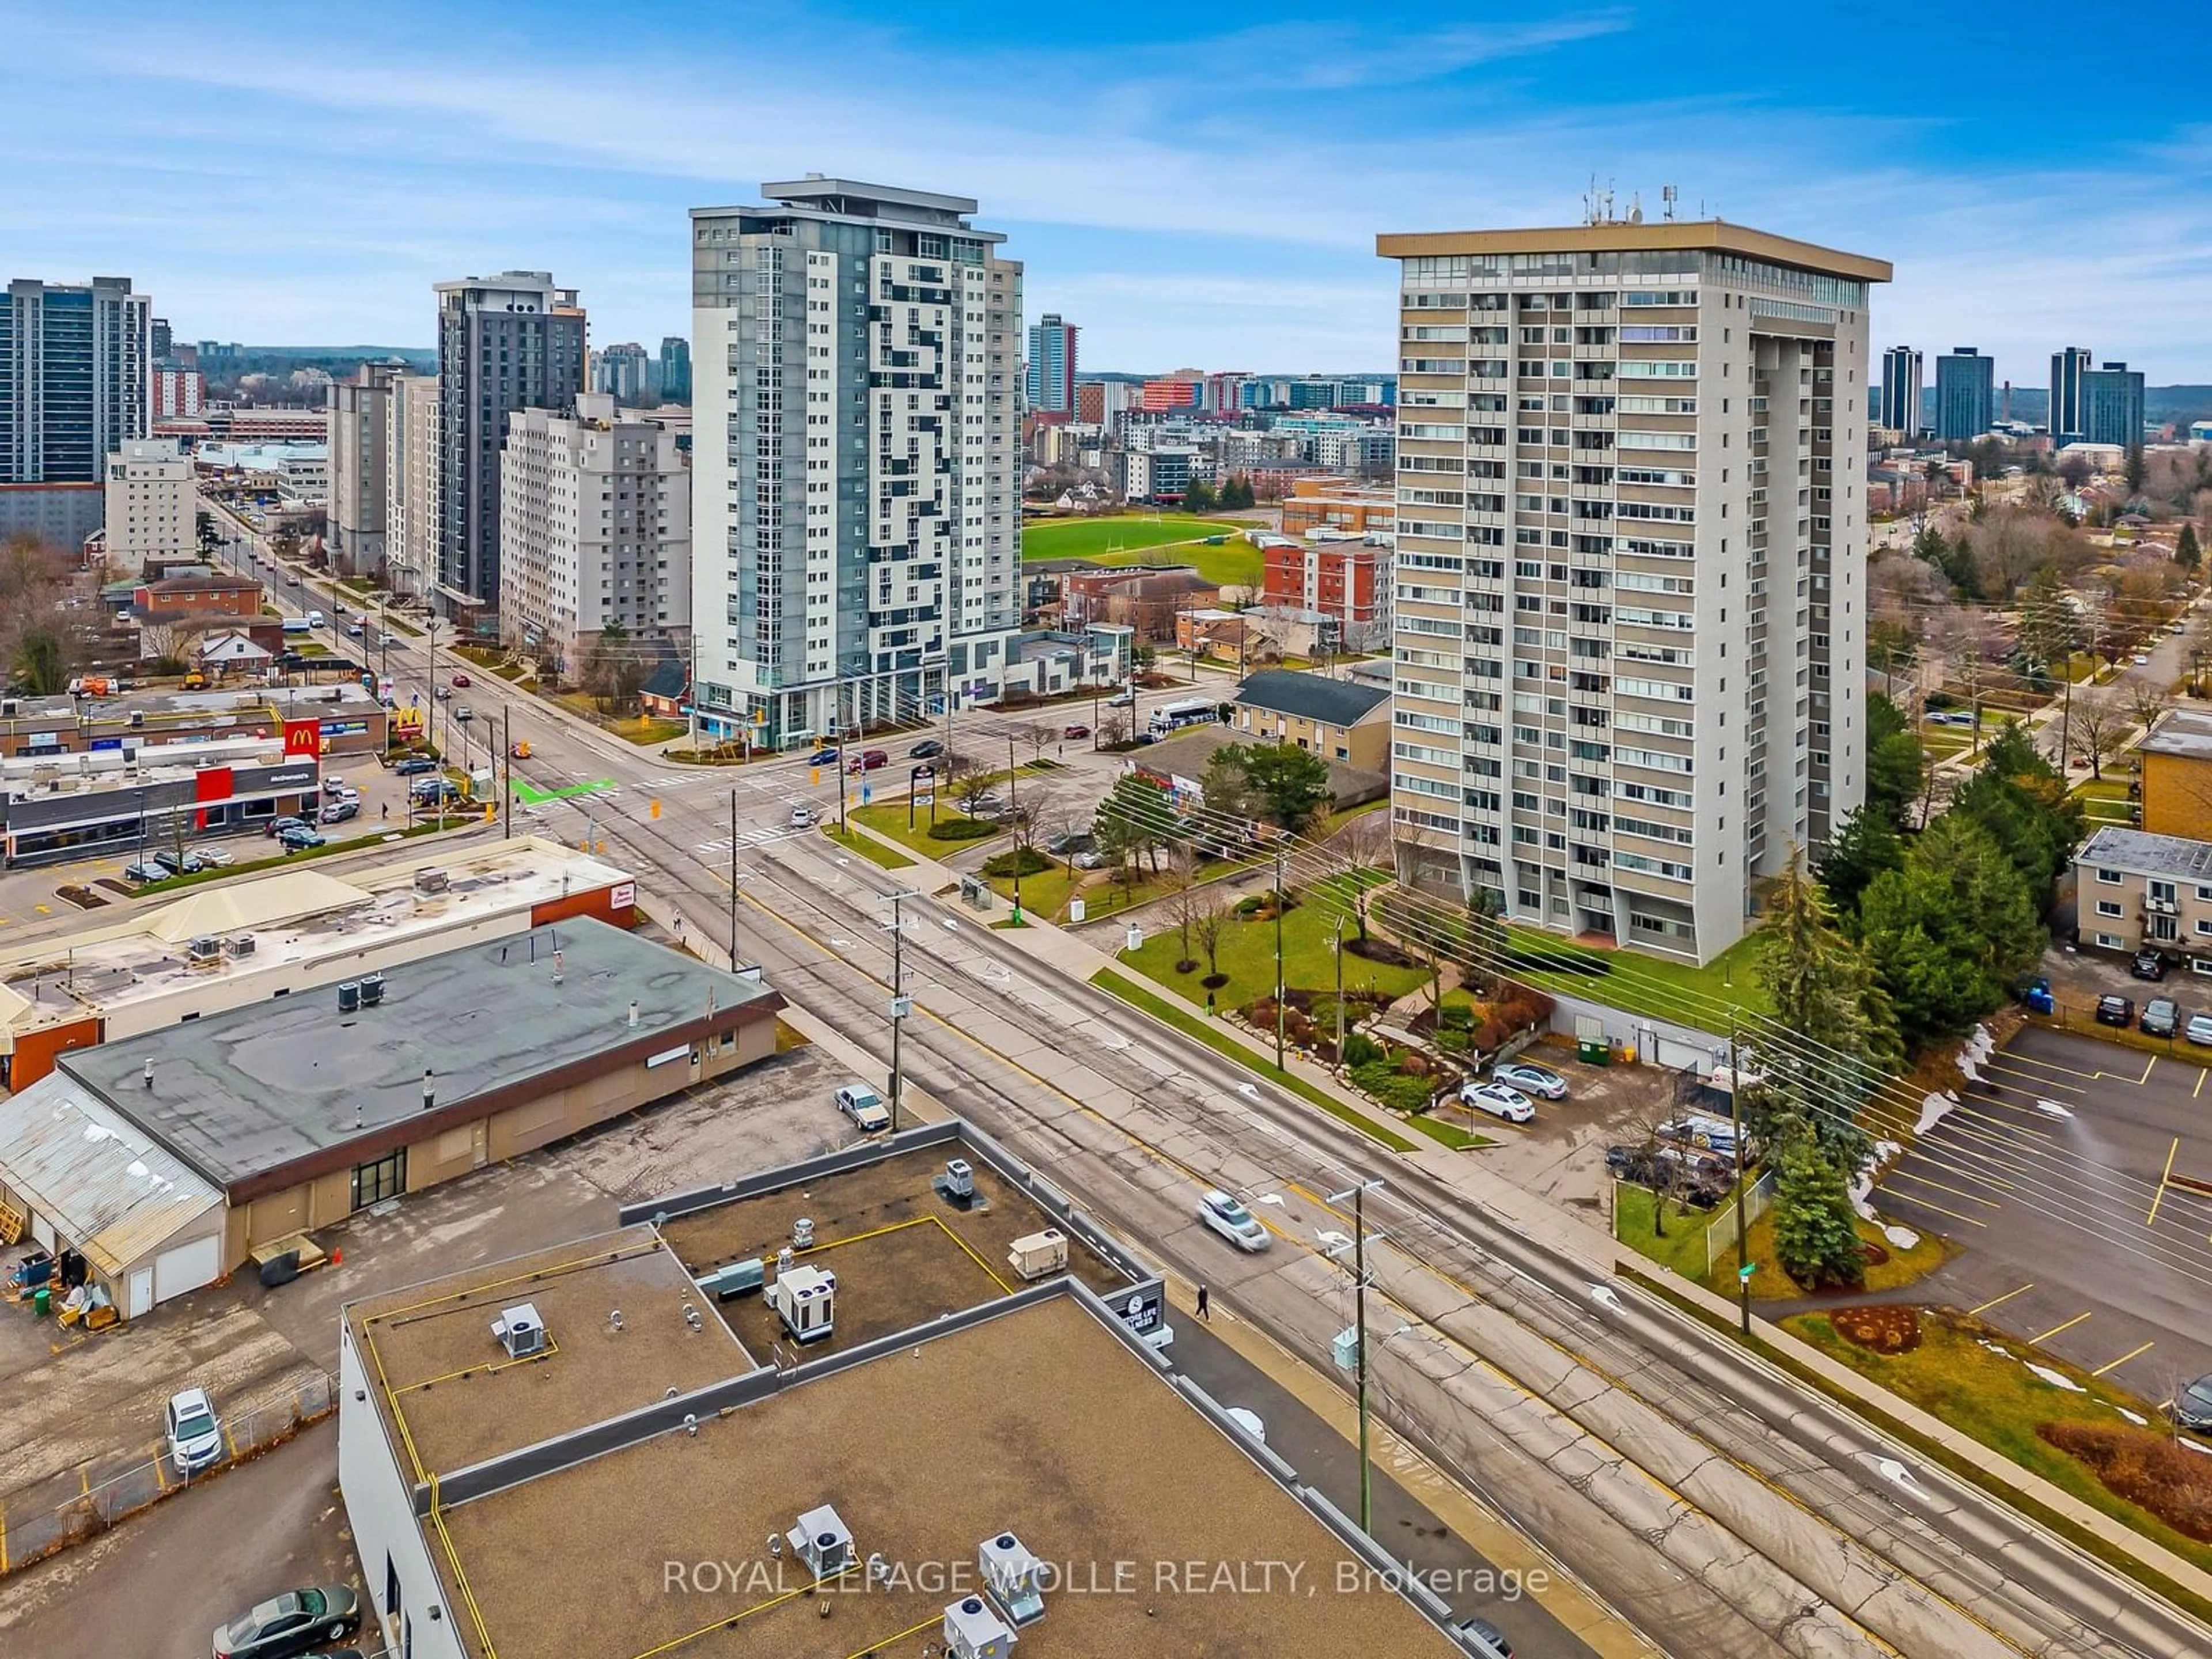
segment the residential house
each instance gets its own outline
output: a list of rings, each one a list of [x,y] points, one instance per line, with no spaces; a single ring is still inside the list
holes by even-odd
[[[1290,743],[1362,771],[1386,773],[1389,770],[1389,694],[1388,690],[1296,671],[1272,670],[1253,674],[1242,684],[1235,699],[1231,724],[1239,733],[1266,740]]]
[[[2212,842],[2108,826],[2099,830],[2076,854],[2077,917],[2082,945],[2130,954],[2147,948],[2185,958],[2193,972],[2212,976]]]

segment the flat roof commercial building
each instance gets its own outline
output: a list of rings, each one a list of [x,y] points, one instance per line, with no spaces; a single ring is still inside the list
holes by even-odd
[[[59,756],[108,751],[139,755],[150,764],[165,747],[235,738],[279,738],[287,722],[313,720],[317,730],[312,752],[323,754],[380,753],[384,746],[386,709],[357,682],[341,681],[307,686],[273,686],[101,696],[0,698],[0,759],[51,760]]]
[[[1710,961],[1747,932],[1755,890],[1799,848],[1820,848],[1862,798],[1864,770],[1864,455],[1869,381],[1869,295],[1889,264],[1720,222],[1606,222],[1565,228],[1382,235],[1377,252],[1400,263],[1401,365],[1397,475],[1394,812],[1404,878],[1466,898],[1487,890],[1516,923],[1601,937],[1691,962]]]
[[[350,1305],[341,1334],[340,1483],[385,1643],[418,1659],[488,1659],[556,1650],[570,1659],[769,1659],[791,1654],[992,1654],[1069,1659],[1174,1653],[1459,1654],[1441,1601],[1394,1588],[1389,1558],[1165,1362],[1141,1334],[1158,1323],[1158,1278],[1001,1151],[957,1122],[935,1125],[717,1189],[626,1210],[623,1231]],[[711,1274],[724,1248],[757,1261],[769,1286],[834,1278],[831,1333],[801,1345],[758,1295],[723,1301]],[[944,1185],[950,1156],[968,1167],[981,1203],[957,1202]],[[1003,1236],[1026,1228],[1058,1242],[1000,1251]],[[802,1213],[815,1241],[778,1262]]]
[[[59,1056],[54,1073],[0,1103],[0,1199],[36,1236],[81,1249],[75,1218],[96,1212],[67,1170],[58,1178],[40,1157],[58,1115],[77,1114],[95,1131],[82,1139],[166,1155],[158,1188],[191,1214],[191,1255],[164,1278],[155,1258],[176,1246],[176,1230],[138,1224],[87,1256],[127,1318],[240,1267],[255,1249],[331,1224],[362,1209],[520,1155],[772,1054],[780,994],[587,916],[451,951],[297,995],[284,994]]]
[[[467,944],[517,936],[533,928],[586,915],[625,929],[635,922],[635,881],[627,872],[558,843],[521,836],[479,845],[398,850],[371,865],[348,859],[340,875],[329,862],[199,885],[168,902],[64,935],[15,942],[0,950],[0,1086],[22,1090],[50,1073],[58,1055],[281,995],[307,992]]]

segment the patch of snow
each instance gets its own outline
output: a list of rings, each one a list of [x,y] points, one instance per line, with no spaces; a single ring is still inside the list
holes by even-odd
[[[1923,1137],[1939,1124],[1944,1116],[1955,1108],[1958,1102],[1944,1094],[1931,1091],[1923,1099],[1920,1114],[1913,1132],[1915,1139]]]
[[[2063,1375],[2046,1367],[2030,1363],[2026,1366],[2033,1374],[2051,1385],[2071,1392],[2087,1394],[2087,1389]]]
[[[1959,1069],[1970,1083],[1982,1081],[1977,1060],[1963,1051],[1958,1057],[1956,1062]]]
[[[1910,1228],[1897,1224],[1887,1224],[1882,1229],[1885,1240],[1898,1249],[1908,1252],[1917,1248],[1921,1240],[1919,1235]]]
[[[2186,1449],[2202,1454],[2212,1453],[2212,1448],[2185,1436],[2176,1437],[2176,1443]]]
[[[2121,1415],[2137,1426],[2148,1427],[2148,1420],[2146,1417],[2125,1407],[2114,1407]]]
[[[2059,1103],[2047,1099],[2039,1099],[2034,1103],[2037,1109],[2047,1115],[2062,1118],[2071,1118],[2075,1115],[2070,1109]]]
[[[1278,1206],[1281,1206],[1285,1201],[1279,1194],[1267,1193],[1257,1195],[1254,1201]]]
[[[88,1142],[95,1144],[117,1138],[112,1131],[96,1124],[87,1124],[82,1131],[82,1139]]]

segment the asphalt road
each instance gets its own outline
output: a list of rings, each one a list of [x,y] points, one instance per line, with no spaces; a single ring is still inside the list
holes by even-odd
[[[1883,1181],[1883,1207],[1907,1223],[1950,1235],[1966,1247],[1963,1255],[1923,1283],[1927,1297],[1958,1305],[2159,1404],[2212,1365],[2212,1338],[2203,1316],[2212,1268],[2212,1200],[2167,1182],[2166,1172],[2212,1182],[2211,1073],[2196,1064],[2087,1037],[2029,1026],[1990,1059],[1981,1084],[1960,1088],[1962,1105],[1924,1134]]]
[[[168,1500],[118,1529],[0,1583],[0,1653],[34,1659],[206,1659],[213,1629],[269,1595],[300,1585],[343,1583],[361,1594],[360,1574],[337,1487],[337,1426],[334,1417],[309,1428],[283,1446]]]

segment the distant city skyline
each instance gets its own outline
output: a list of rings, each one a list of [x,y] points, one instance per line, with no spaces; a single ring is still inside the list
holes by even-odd
[[[1898,77],[1838,73],[1832,21],[1815,13],[1763,13],[1751,33],[1736,8],[1540,3],[1504,22],[1441,26],[1433,10],[1387,3],[1347,23],[1336,9],[1247,26],[1143,4],[1098,17],[1078,51],[1034,46],[980,9],[911,16],[861,1],[674,14],[489,1],[460,32],[421,0],[394,0],[267,52],[266,19],[155,3],[122,29],[93,29],[64,8],[13,18],[14,116],[24,131],[77,131],[87,107],[102,112],[88,141],[28,148],[0,182],[0,231],[14,274],[63,282],[129,270],[185,338],[421,341],[420,295],[455,271],[551,268],[588,295],[599,337],[656,342],[689,315],[688,208],[752,199],[757,181],[810,167],[921,188],[954,177],[1025,250],[1028,313],[1080,319],[1090,364],[1383,365],[1395,289],[1373,236],[1392,224],[1571,225],[1593,178],[1657,216],[1662,182],[1679,185],[1681,208],[1892,259],[1899,274],[1874,318],[1877,339],[1934,350],[1972,339],[2014,383],[2043,384],[2049,353],[2084,333],[2158,383],[2212,382],[2212,155],[2190,125],[2202,88],[2166,14],[2125,9],[2100,21],[2100,50],[2130,67],[2130,96],[2063,139],[2021,98],[2048,76],[2049,35],[1939,2],[1915,28],[1972,38],[1977,72],[1929,88]],[[1258,122],[1219,100],[1223,69],[1263,68],[1270,99],[1328,118]],[[576,118],[623,82],[652,87],[651,118]],[[265,180],[281,164],[286,202],[313,208],[274,235]],[[722,78],[738,59],[772,70],[735,101]]]

